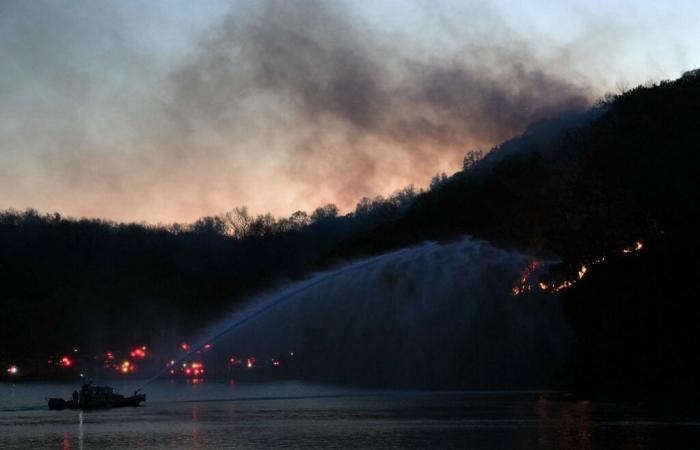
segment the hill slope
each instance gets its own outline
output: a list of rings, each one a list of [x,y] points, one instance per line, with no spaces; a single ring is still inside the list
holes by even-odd
[[[573,270],[584,261],[615,253],[636,240],[647,242],[648,253],[633,256],[635,263],[611,261],[562,295],[579,342],[569,372],[562,375],[562,383],[579,388],[615,390],[624,385],[638,390],[647,384],[693,386],[698,372],[688,363],[696,337],[693,325],[699,318],[686,286],[695,266],[672,267],[697,248],[698,209],[700,192],[700,75],[692,71],[678,80],[635,89],[606,101],[587,113],[570,114],[534,125],[520,137],[501,145],[477,163],[418,194],[409,189],[387,199],[361,202],[355,214],[338,217],[333,207],[320,208],[310,217],[301,213],[280,221],[264,215],[246,222],[244,232],[231,233],[226,217],[207,217],[188,228],[117,224],[96,220],[73,220],[54,215],[8,212],[0,216],[0,274],[3,288],[0,324],[0,360],[81,346],[99,348],[131,342],[167,340],[193,330],[252,293],[351,257],[358,257],[427,240],[448,240],[467,233],[503,246],[562,259],[562,271]],[[644,367],[655,366],[648,378],[640,375]]]

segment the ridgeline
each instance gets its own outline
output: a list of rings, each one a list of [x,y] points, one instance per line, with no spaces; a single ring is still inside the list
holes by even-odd
[[[319,208],[311,215],[300,212],[279,221],[268,215],[250,218],[244,208],[222,216],[203,218],[188,226],[154,226],[65,218],[57,214],[8,211],[0,214],[0,272],[2,307],[0,318],[0,363],[77,347],[96,350],[125,343],[166,341],[190,333],[255,293],[350,259],[430,240],[450,240],[467,233],[505,248],[515,248],[541,257],[560,257],[562,272],[603,255],[614,255],[561,296],[576,339],[570,363],[557,386],[604,397],[607,393],[654,394],[685,390],[700,391],[695,345],[700,339],[696,289],[700,188],[700,73],[692,70],[679,79],[641,87],[604,99],[590,111],[564,114],[532,125],[524,134],[493,149],[484,157],[472,152],[465,160],[464,170],[450,176],[435,176],[428,191],[402,190],[389,198],[363,199],[353,214],[339,216],[333,204]],[[645,251],[623,259],[618,251],[636,240],[645,242]]]

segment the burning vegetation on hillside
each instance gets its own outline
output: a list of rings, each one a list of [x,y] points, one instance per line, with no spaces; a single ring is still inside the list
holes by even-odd
[[[541,275],[535,283],[533,279],[537,273],[542,267],[542,263],[535,259],[531,260],[527,266],[523,271],[517,285],[512,287],[512,292],[515,297],[534,289],[549,293],[557,293],[569,288],[586,276],[590,267],[600,264],[606,261],[606,256],[600,257],[580,264],[576,272],[567,276],[562,276],[555,280],[545,275]],[[621,251],[622,254],[629,254],[640,251],[644,248],[644,244],[640,239],[630,246],[624,247]]]

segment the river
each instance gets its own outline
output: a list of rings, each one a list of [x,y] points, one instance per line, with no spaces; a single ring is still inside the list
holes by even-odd
[[[700,448],[700,420],[689,414],[661,415],[627,405],[570,400],[555,392],[507,392],[376,390],[333,387],[296,382],[254,383],[247,384],[208,380],[197,384],[180,381],[156,381],[146,391],[149,399],[143,407],[93,411],[48,411],[44,398],[51,396],[69,396],[76,385],[33,382],[0,384],[0,449],[12,449],[213,448],[251,449],[255,448],[374,449],[447,449],[458,448],[481,449],[649,449]],[[115,384],[121,393],[129,393],[134,384]]]

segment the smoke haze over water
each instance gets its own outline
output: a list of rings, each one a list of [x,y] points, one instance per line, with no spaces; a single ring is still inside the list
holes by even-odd
[[[214,2],[198,7],[183,2],[174,7],[114,3],[4,2],[0,8],[0,52],[5,63],[0,78],[3,102],[0,106],[0,208],[31,207],[76,215],[104,216],[121,220],[186,221],[246,204],[255,212],[283,214],[333,201],[347,211],[363,196],[385,194],[411,183],[423,186],[437,170],[456,171],[465,152],[476,147],[485,149],[521,132],[530,122],[565,110],[586,108],[608,85],[595,70],[625,47],[626,36],[636,37],[636,30],[620,26],[617,33],[585,14],[577,21],[580,31],[571,36],[546,36],[536,20],[514,11],[504,15],[504,5],[489,7],[481,3],[378,3],[347,3],[316,0],[280,1]],[[668,74],[651,70],[645,78]],[[602,57],[590,45],[609,53]],[[685,65],[689,56],[675,58]]]

